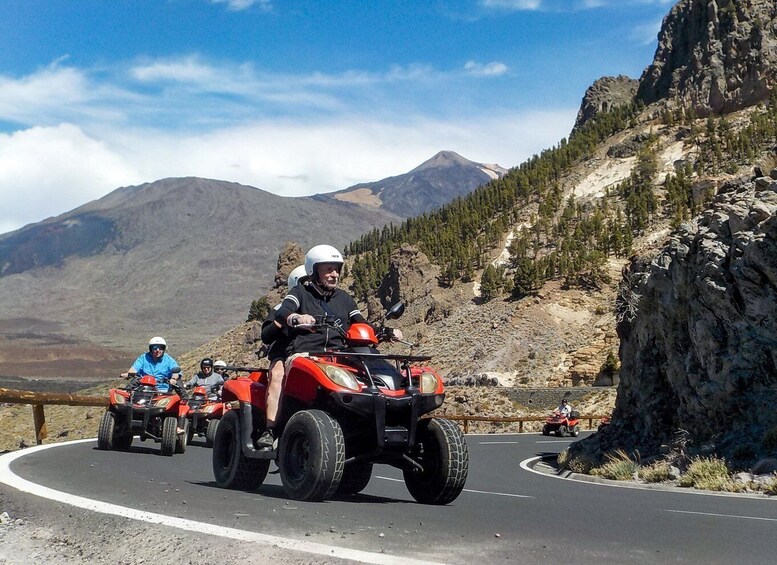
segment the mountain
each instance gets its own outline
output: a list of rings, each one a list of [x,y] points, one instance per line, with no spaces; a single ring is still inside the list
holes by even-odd
[[[599,82],[581,106],[582,120],[571,137],[449,205],[389,230],[376,230],[348,247],[356,251],[350,271],[356,295],[370,288],[363,301],[370,318],[378,321],[384,308],[400,299],[408,305],[398,325],[417,354],[431,356],[449,384],[498,383],[532,387],[559,387],[559,400],[575,385],[619,384],[612,424],[604,432],[574,444],[569,461],[573,469],[590,469],[618,451],[650,460],[669,453],[671,465],[687,466],[690,456],[724,456],[731,469],[748,468],[775,451],[777,432],[769,407],[774,404],[777,379],[777,152],[777,82],[771,62],[777,37],[777,6],[774,1],[680,0],[664,20],[655,58],[637,83],[628,79]],[[490,399],[456,388],[450,390],[448,408],[460,413],[497,415],[498,391]],[[206,345],[196,353],[225,350],[223,343]],[[406,346],[392,343],[385,352]]]
[[[407,173],[378,181],[358,184],[343,190],[318,196],[322,200],[352,203],[367,208],[376,208],[386,211],[402,218],[414,217],[439,207],[458,197],[467,195],[480,186],[503,175],[508,171],[497,165],[488,165],[470,161],[452,151],[441,151],[427,161]]]
[[[137,186],[121,187],[106,196],[61,215],[0,236],[0,375],[54,375],[63,370],[71,374],[82,360],[98,372],[101,361],[113,367],[127,365],[127,352],[140,352],[151,335],[162,334],[172,343],[171,352],[183,352],[217,335],[245,319],[251,301],[268,291],[275,283],[276,259],[285,242],[296,241],[305,249],[324,241],[340,248],[367,231],[405,218],[390,211],[405,205],[394,201],[394,190],[383,194],[385,207],[364,207],[344,199],[322,197],[286,198],[252,187],[224,181],[195,178],[171,178]],[[466,159],[444,152],[415,169],[421,178],[430,179],[424,191],[425,203],[434,197],[443,204],[465,185],[470,191],[490,177],[467,170]],[[397,198],[413,198],[396,191]],[[456,188],[446,192],[447,184]]]

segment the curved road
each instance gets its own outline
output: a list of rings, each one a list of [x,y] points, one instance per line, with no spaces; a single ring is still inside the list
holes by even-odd
[[[417,504],[407,492],[398,470],[377,465],[371,482],[361,495],[319,503],[305,503],[286,499],[278,474],[271,474],[258,492],[229,491],[215,486],[211,469],[211,452],[196,439],[183,455],[160,457],[158,444],[135,441],[130,452],[98,452],[95,441],[70,442],[0,456],[0,481],[32,493],[42,484],[49,488],[43,494],[81,507],[228,537],[251,540],[316,554],[377,563],[403,562],[472,563],[516,562],[623,563],[772,563],[777,552],[777,501],[763,497],[716,495],[676,489],[643,489],[584,481],[575,481],[530,471],[530,460],[562,450],[572,441],[524,433],[519,435],[467,435],[471,465],[465,490],[453,504],[441,507]]]

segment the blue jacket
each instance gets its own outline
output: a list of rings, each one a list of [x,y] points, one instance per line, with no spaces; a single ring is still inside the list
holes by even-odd
[[[135,361],[132,367],[138,375],[150,375],[155,377],[157,381],[157,389],[161,392],[169,391],[169,380],[173,373],[173,369],[179,366],[175,359],[166,353],[156,361],[150,352],[146,352],[138,357]]]

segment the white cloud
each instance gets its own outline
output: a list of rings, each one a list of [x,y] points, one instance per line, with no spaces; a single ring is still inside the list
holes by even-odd
[[[231,11],[240,11],[245,10],[253,6],[257,6],[264,11],[270,11],[272,8],[272,0],[209,0],[215,4],[226,4],[228,9]]]
[[[508,72],[508,67],[504,63],[498,62],[491,62],[484,65],[473,61],[468,61],[464,66],[465,71],[469,74],[476,76],[488,77],[495,76],[501,76]]]
[[[641,25],[634,28],[631,33],[631,37],[633,40],[641,45],[648,45],[656,41],[662,24],[662,19],[659,19],[652,22]]]
[[[389,123],[364,114],[318,122],[281,120],[256,122],[247,126],[227,128],[200,135],[177,135],[151,130],[105,129],[92,138],[73,125],[29,129],[0,137],[0,203],[6,219],[0,225],[0,234],[63,212],[102,196],[114,188],[175,176],[197,176],[238,182],[291,197],[342,189],[355,184],[407,172],[442,149],[453,150],[472,160],[514,166],[567,135],[575,118],[576,108],[557,111],[474,116],[466,116],[457,121],[404,117],[401,123]]]
[[[512,11],[535,11],[568,12],[600,8],[608,6],[635,4],[664,5],[677,1],[675,0],[480,0],[481,5],[487,8],[498,9]]]
[[[37,127],[7,135],[0,135],[0,209],[4,210],[0,226],[0,233],[65,212],[125,184],[132,184],[142,180],[121,156],[111,150],[102,142],[88,137],[77,127],[67,124],[54,127]]]
[[[537,10],[542,6],[543,0],[480,0],[483,6],[491,8],[498,8],[512,10]]]

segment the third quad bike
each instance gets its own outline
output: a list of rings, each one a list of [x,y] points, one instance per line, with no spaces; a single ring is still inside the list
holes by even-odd
[[[572,411],[566,416],[556,413],[548,417],[542,429],[542,434],[547,436],[553,431],[558,437],[562,437],[567,434],[573,437],[578,437],[579,433],[579,413],[576,411]]]
[[[185,417],[186,406],[181,402],[180,388],[172,385],[164,391],[157,390],[156,378],[145,374],[123,389],[111,389],[109,393],[109,409],[104,413],[99,426],[97,448],[103,450],[128,450],[135,434],[139,434],[141,442],[149,438],[161,443],[161,454],[167,456],[184,452],[186,447],[188,422]],[[179,426],[183,429],[184,433],[178,433]]]
[[[216,483],[222,487],[252,490],[263,484],[271,461],[276,461],[286,493],[293,499],[311,501],[359,493],[368,485],[375,464],[389,464],[402,470],[407,489],[418,502],[442,505],[455,500],[464,487],[468,471],[468,450],[463,434],[455,423],[444,418],[422,417],[442,405],[445,394],[441,377],[430,368],[418,365],[431,359],[425,356],[380,354],[376,347],[380,338],[387,339],[393,332],[384,326],[376,333],[369,324],[353,323],[345,334],[346,349],[305,354],[290,359],[281,399],[280,419],[275,423],[279,439],[273,448],[257,449],[255,442],[265,429],[265,394],[267,371],[254,370],[250,378],[233,379],[224,384],[222,399],[234,406],[223,417],[217,430],[213,450],[213,467]],[[399,317],[405,307],[399,303],[387,313],[386,320]],[[317,325],[338,328],[323,316]]]
[[[191,395],[186,401],[187,408],[186,417],[189,422],[187,443],[190,443],[195,435],[205,437],[207,447],[212,447],[219,422],[228,406],[222,402],[220,393],[221,385],[208,388],[199,385],[193,389]]]

